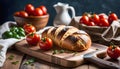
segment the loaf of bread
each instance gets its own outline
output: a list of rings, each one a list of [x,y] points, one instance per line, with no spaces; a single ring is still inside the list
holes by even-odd
[[[76,28],[72,26],[68,26],[60,25],[56,27],[50,27],[46,29],[42,32],[42,37],[48,37],[52,39],[54,44],[55,44],[55,45],[68,50],[77,51],[83,51],[88,49],[91,45],[91,39],[89,35],[85,32]]]

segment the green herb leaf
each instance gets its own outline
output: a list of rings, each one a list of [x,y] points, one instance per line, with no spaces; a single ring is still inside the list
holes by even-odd
[[[60,53],[64,53],[66,51],[62,49],[61,51],[60,49]]]
[[[32,63],[36,62],[35,61],[35,59],[33,57],[32,59],[28,59],[24,64],[25,65],[31,65],[29,64],[34,65]]]
[[[25,32],[23,28],[21,27],[14,27],[16,26],[12,27],[11,26],[10,30],[6,31],[2,34],[2,38],[4,39],[13,38],[20,39],[20,38],[25,36]]]
[[[53,50],[53,54],[57,54],[58,52],[58,50]]]
[[[60,50],[53,50],[53,53],[51,54],[56,54],[63,53],[66,51],[62,49]]]
[[[12,55],[11,54],[8,58],[9,60],[13,60],[14,56]]]
[[[14,61],[16,62],[10,62],[15,65],[19,63],[19,61]]]

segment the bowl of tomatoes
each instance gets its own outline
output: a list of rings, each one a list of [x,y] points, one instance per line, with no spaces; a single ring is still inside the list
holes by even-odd
[[[40,6],[35,8],[32,4],[27,4],[24,8],[24,10],[15,12],[14,14],[14,18],[18,26],[24,27],[22,26],[27,23],[29,24],[33,24],[31,25],[35,26],[36,30],[39,30],[43,28],[47,25],[49,18],[49,14],[47,13],[47,9],[44,5],[40,5]]]
[[[112,23],[114,20],[118,20],[118,16],[114,13],[112,12],[107,15],[103,13],[99,14],[93,13],[84,13],[79,20],[79,24],[85,26],[92,27],[90,26],[99,28],[103,27],[101,28],[105,27],[109,27]]]
[[[104,37],[107,38],[111,38],[112,33],[109,33],[111,32],[107,30],[111,30],[110,29],[114,23],[119,22],[118,16],[114,13],[112,12],[107,15],[104,13],[97,14],[95,13],[85,13],[81,16],[74,17],[71,22],[70,25],[74,26],[80,29],[85,31],[90,35],[93,42],[102,43],[106,43],[107,42],[104,38]],[[102,35],[107,34],[109,35],[104,36]]]

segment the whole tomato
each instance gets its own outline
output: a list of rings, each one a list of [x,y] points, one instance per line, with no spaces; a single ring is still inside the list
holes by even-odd
[[[45,6],[41,5],[39,8],[42,10],[44,15],[48,14],[47,13],[47,8]]]
[[[38,34],[34,33],[31,33],[27,35],[26,40],[28,44],[34,46],[38,44],[40,40],[40,36]]]
[[[93,22],[97,25],[99,24],[100,20],[99,15],[95,14],[93,14],[92,17],[91,17]]]
[[[44,50],[48,50],[52,48],[53,43],[51,39],[47,37],[44,38],[43,37],[39,43],[39,45],[40,49]]]
[[[92,16],[91,13],[86,12],[84,13],[83,14],[83,15],[88,16],[90,18]]]
[[[20,11],[19,14],[20,17],[28,17],[28,13],[24,11]]]
[[[37,8],[35,9],[33,14],[35,15],[33,16],[42,16],[43,15],[43,11],[39,8]]]
[[[35,8],[34,7],[32,4],[27,4],[24,9],[29,15],[33,15],[33,12]]]
[[[120,47],[114,45],[109,47],[108,46],[107,52],[108,56],[112,58],[113,59],[117,59],[120,55]]]
[[[20,16],[20,12],[16,12],[15,11],[14,16]]]
[[[102,13],[100,14],[99,15],[99,19],[108,19],[108,16],[106,14]]]
[[[114,13],[110,13],[108,16],[108,20],[110,24],[115,20],[118,20],[118,16]]]
[[[24,29],[26,34],[27,34],[31,33],[36,32],[36,28],[32,25],[30,24],[26,24],[23,26],[23,30]]]
[[[100,26],[106,27],[110,26],[110,25],[107,19],[105,18],[104,18],[100,19],[99,27]]]
[[[95,26],[95,23],[91,21],[88,23],[88,26]]]
[[[88,25],[89,23],[89,17],[85,15],[83,15],[80,19],[79,23],[84,23],[82,24]]]

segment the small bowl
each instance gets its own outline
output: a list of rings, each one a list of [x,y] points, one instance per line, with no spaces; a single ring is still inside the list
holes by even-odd
[[[29,23],[27,24],[32,24],[34,27],[35,25],[35,27],[37,31],[43,28],[47,25],[49,18],[49,14],[45,14],[47,15],[39,16],[34,16],[24,17],[14,16],[15,22],[16,20],[17,25],[23,27],[24,24]]]

